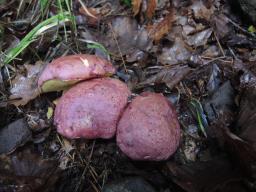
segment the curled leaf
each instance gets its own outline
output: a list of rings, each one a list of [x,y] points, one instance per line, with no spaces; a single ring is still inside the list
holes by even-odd
[[[135,16],[139,13],[142,1],[143,0],[132,0],[132,7],[134,15]]]
[[[147,4],[147,8],[146,13],[147,18],[150,19],[152,18],[155,12],[155,10],[157,6],[157,1],[155,0],[149,0]]]
[[[8,98],[13,101],[10,103],[16,105],[14,106],[24,105],[28,103],[31,100],[35,98],[39,95],[40,91],[37,86],[37,82],[38,76],[42,68],[42,62],[38,62],[34,65],[25,65],[25,66],[27,73],[25,76],[21,74],[18,74],[12,82],[12,86],[13,85],[10,91],[11,92],[11,96]]]
[[[159,42],[164,36],[165,35],[171,30],[172,25],[175,18],[173,9],[171,9],[170,13],[165,16],[162,21],[151,26],[148,26],[148,29],[149,35],[155,42]]]

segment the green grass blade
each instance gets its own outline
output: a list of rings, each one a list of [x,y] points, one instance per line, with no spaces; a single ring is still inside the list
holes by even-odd
[[[4,64],[8,64],[9,63],[15,58],[32,42],[36,40],[36,38],[47,30],[52,27],[57,26],[61,23],[64,23],[72,20],[72,18],[69,14],[65,13],[60,13],[60,14],[53,16],[50,18],[40,23],[34,28],[22,39],[18,45],[7,52],[3,62]]]
[[[110,54],[107,50],[102,44],[92,41],[87,40],[87,48],[95,49],[99,49],[100,50],[105,54],[108,56],[110,55]]]
[[[195,117],[197,120],[199,127],[200,131],[202,132],[205,137],[207,137],[207,135],[205,129],[205,124],[207,127],[207,123],[208,124],[206,119],[205,116],[201,103],[196,99],[192,99],[190,102],[190,108],[192,112],[192,113]]]

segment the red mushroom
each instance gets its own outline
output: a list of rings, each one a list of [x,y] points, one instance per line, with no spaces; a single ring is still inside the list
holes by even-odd
[[[165,160],[175,152],[179,144],[180,138],[180,128],[179,124],[175,110],[167,99],[163,95],[154,93],[144,93],[140,96],[136,97],[128,106],[124,112],[119,122],[117,129],[117,143],[121,150],[129,157],[134,160],[152,160],[156,161]]]
[[[110,138],[114,136],[116,132],[116,126],[121,114],[127,103],[128,98],[131,94],[127,86],[122,82],[120,80],[108,78],[100,78],[82,82],[69,89],[60,99],[56,107],[54,117],[54,123],[57,127],[57,131],[62,135],[68,138],[85,138],[89,139],[98,138]]]
[[[76,55],[72,55],[61,57],[52,61],[52,62],[48,64],[44,70],[39,78],[38,82],[38,86],[41,87],[42,91],[45,92],[61,90],[66,87],[70,85],[74,84],[82,80],[91,79],[97,77],[103,77],[115,73],[115,69],[111,63],[106,60],[93,55],[81,54]]]

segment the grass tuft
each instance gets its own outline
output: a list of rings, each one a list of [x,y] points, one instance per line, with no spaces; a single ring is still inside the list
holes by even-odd
[[[46,31],[51,28],[57,26],[61,24],[64,24],[73,20],[72,16],[67,12],[62,12],[45,20],[40,23],[27,34],[20,42],[17,46],[8,51],[5,55],[3,62],[3,64],[7,64],[9,63],[15,58],[26,48],[41,35]]]

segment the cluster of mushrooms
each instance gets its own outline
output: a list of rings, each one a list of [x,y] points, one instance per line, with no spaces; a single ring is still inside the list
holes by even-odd
[[[73,139],[78,138],[92,139],[101,138],[107,139],[116,136],[117,144],[123,153],[134,160],[149,160],[158,161],[167,159],[175,152],[179,144],[180,138],[180,127],[175,110],[169,101],[163,95],[155,93],[145,92],[138,96],[128,103],[128,99],[131,95],[131,92],[124,82],[116,79],[108,77],[115,73],[115,69],[111,63],[94,55],[79,54],[77,55],[64,56],[54,60],[45,67],[38,80],[38,85],[43,92],[61,90],[74,85],[66,91],[58,101],[54,113],[54,123],[57,128],[57,132],[67,138]]]

